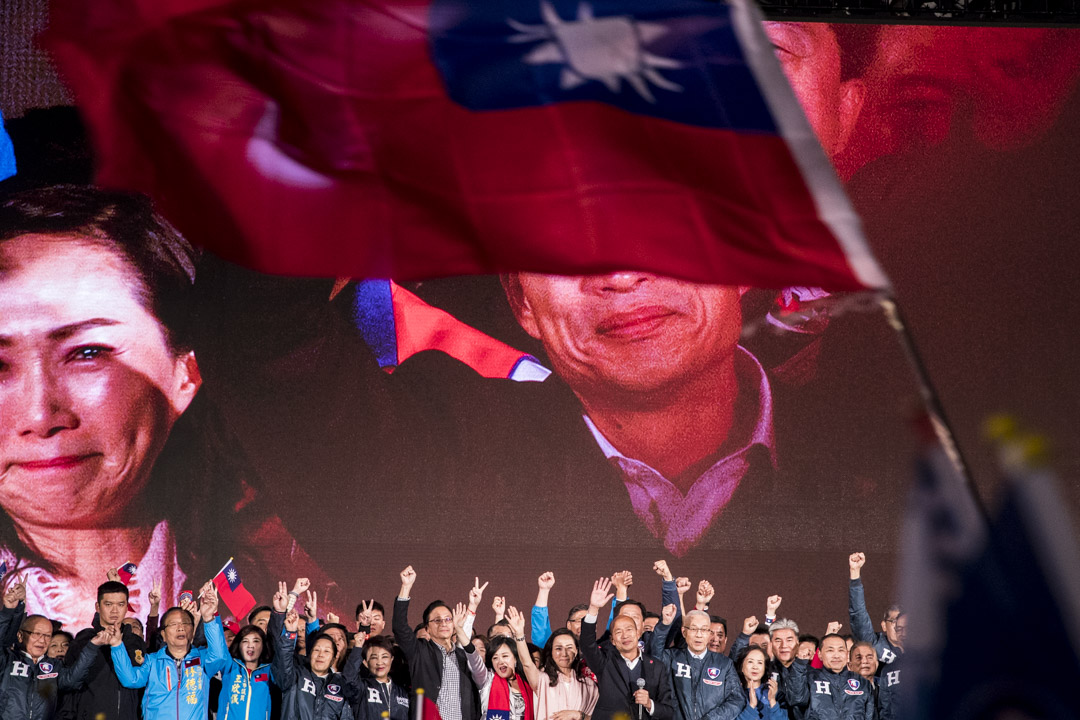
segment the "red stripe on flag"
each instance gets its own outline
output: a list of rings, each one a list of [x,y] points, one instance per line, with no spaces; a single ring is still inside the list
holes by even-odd
[[[287,274],[407,279],[520,270],[574,274],[636,269],[705,282],[773,287],[796,285],[842,290],[861,288],[837,240],[822,220],[783,138],[700,128],[638,115],[596,103],[571,103],[507,111],[470,112],[449,101],[430,58],[424,2],[309,2],[297,7],[284,1],[276,6],[231,6],[162,23],[126,46],[86,36],[73,26],[53,25],[51,44],[84,106],[100,154],[100,182],[147,191],[187,234],[223,257],[265,271]],[[137,32],[129,25],[118,36],[129,39]]]
[[[249,591],[244,586],[240,580],[235,590],[231,589],[229,582],[222,570],[212,579],[221,599],[238,619],[246,618],[248,613],[255,607],[256,601]]]

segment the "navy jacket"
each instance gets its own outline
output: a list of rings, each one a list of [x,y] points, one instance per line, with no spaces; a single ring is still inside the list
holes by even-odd
[[[274,644],[273,675],[282,692],[281,720],[353,720],[351,704],[355,697],[355,687],[348,682],[343,674],[332,672],[321,678],[309,668],[306,662],[298,661],[295,651],[296,633],[282,634],[283,614],[272,612],[267,634]]]
[[[670,678],[674,699],[676,720],[733,720],[739,716],[747,702],[732,661],[722,654],[706,650],[703,663],[698,666],[694,663],[689,648],[665,648],[671,627],[660,622],[653,632],[651,654],[662,661],[670,669]]]
[[[783,671],[781,677],[781,686],[789,703],[794,706],[806,706],[805,720],[874,720],[875,710],[872,686],[858,674],[846,669],[836,673],[824,668],[810,668],[809,660],[795,659],[790,667]]]
[[[100,647],[88,643],[75,659],[72,665],[65,665],[60,659],[49,659],[43,656],[35,662],[23,649],[0,649],[0,718],[8,719],[37,718],[48,720],[56,716],[59,692],[75,690],[82,686],[92,665],[100,653]],[[0,608],[0,637],[4,637],[13,623],[21,624],[23,615],[21,602],[17,608]]]
[[[889,642],[885,633],[875,633],[865,603],[865,592],[861,579],[850,580],[849,589],[849,612],[852,634],[855,640],[859,642],[869,642],[873,644],[881,664],[888,664],[893,662],[902,654],[902,650]]]

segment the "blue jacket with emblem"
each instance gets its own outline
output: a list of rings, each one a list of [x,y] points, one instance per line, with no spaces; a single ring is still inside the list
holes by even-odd
[[[343,673],[349,683],[355,686],[356,696],[353,702],[353,713],[355,720],[381,720],[383,712],[388,712],[391,720],[410,720],[410,700],[409,693],[392,681],[386,684],[381,683],[373,676],[363,674],[363,648],[358,648],[350,651]]]
[[[270,664],[261,665],[250,671],[243,662],[233,658],[222,674],[222,686],[218,701],[217,716],[218,720],[269,720],[271,713],[271,686],[274,681]]]
[[[902,653],[902,649],[892,644],[884,632],[876,633],[873,629],[872,621],[866,609],[865,600],[865,591],[861,579],[850,580],[849,589],[849,618],[851,623],[852,635],[857,642],[870,642],[875,647],[880,663],[884,665],[894,662]]]
[[[192,647],[183,658],[173,658],[166,646],[146,656],[142,665],[133,666],[126,650],[122,645],[111,648],[114,669],[121,685],[131,688],[145,687],[142,704],[143,720],[204,720],[208,715],[210,678],[225,669],[232,660],[226,647],[220,618],[215,617],[212,621],[204,623],[207,648]]]
[[[688,648],[665,648],[671,627],[660,622],[655,628],[651,640],[650,655],[664,662],[670,671],[671,687],[675,702],[675,720],[735,720],[747,703],[733,663],[729,658],[719,653],[706,650],[703,661],[695,663]]]
[[[873,690],[867,681],[858,674],[846,669],[837,673],[827,669],[810,667],[809,660],[797,659],[781,673],[781,688],[792,707],[805,707],[805,720],[874,720],[875,712]]]
[[[0,678],[0,719],[31,718],[49,720],[56,715],[59,692],[75,690],[81,687],[99,653],[99,646],[88,643],[78,655],[74,663],[69,666],[58,660],[51,660],[44,656],[35,660],[22,649],[0,649],[0,671],[4,674]],[[20,625],[23,619],[22,602],[15,608],[0,608],[0,637],[4,637],[11,627]]]

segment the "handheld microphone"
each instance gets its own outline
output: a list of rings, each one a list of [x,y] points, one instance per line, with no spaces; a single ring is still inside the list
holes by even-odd
[[[642,690],[645,688],[646,682],[643,677],[639,677],[636,682],[638,690]],[[637,708],[637,720],[643,720],[643,714],[644,706],[638,703]]]

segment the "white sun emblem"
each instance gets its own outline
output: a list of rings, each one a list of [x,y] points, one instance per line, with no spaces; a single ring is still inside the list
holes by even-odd
[[[235,582],[237,578],[237,574],[234,569],[230,569],[227,573],[227,579],[231,582]]]
[[[509,42],[520,43],[545,40],[523,58],[527,64],[564,64],[559,84],[563,90],[571,89],[591,80],[601,81],[613,94],[620,92],[620,83],[623,79],[636,90],[641,97],[651,103],[656,102],[648,84],[679,93],[684,88],[660,75],[659,69],[677,69],[684,66],[679,61],[655,55],[646,51],[643,47],[668,32],[667,28],[658,23],[638,22],[631,16],[594,17],[589,3],[579,3],[577,21],[563,21],[550,3],[541,1],[540,7],[544,25],[528,25],[508,18],[507,23],[520,34],[509,37]]]

